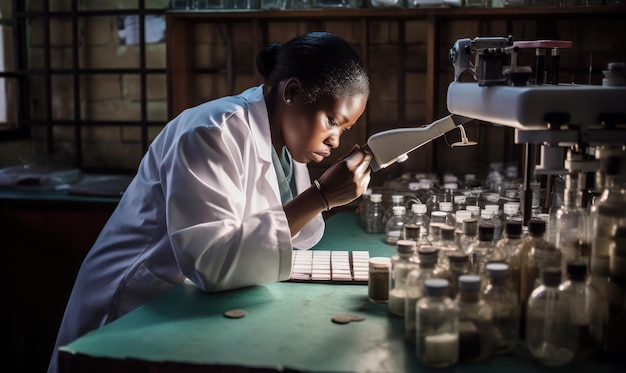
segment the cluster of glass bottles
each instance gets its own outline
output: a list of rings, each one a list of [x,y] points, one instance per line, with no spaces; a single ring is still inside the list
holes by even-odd
[[[464,182],[445,180],[443,189],[435,179],[415,181],[407,177],[396,180],[380,192],[369,190],[358,209],[366,232],[384,234],[388,245],[405,245],[404,260],[398,254],[392,262],[391,277],[398,261],[408,260],[402,270],[390,283],[390,294],[399,289],[400,298],[390,302],[390,312],[405,318],[405,339],[416,344],[417,357],[426,365],[445,366],[461,362],[480,361],[493,354],[510,352],[520,339],[524,342],[535,359],[542,364],[558,366],[596,354],[619,355],[626,345],[622,333],[626,328],[626,150],[598,148],[596,157],[601,161],[596,184],[602,192],[586,205],[582,197],[582,176],[575,172],[559,177],[552,192],[561,194],[553,199],[549,214],[543,214],[533,193],[533,215],[524,227],[519,209],[522,204],[513,191],[520,188],[506,176],[499,179],[493,175],[484,182],[493,185],[476,193],[474,177],[466,177]],[[461,299],[490,307],[491,321],[467,322],[463,317]],[[443,315],[418,317],[422,309],[428,315],[430,304],[436,309],[446,309],[454,320],[439,329]],[[455,359],[439,355],[437,344],[450,344],[454,339],[459,347]],[[480,285],[470,284],[460,278],[470,275]],[[414,242],[414,254],[408,254],[406,241]],[[382,202],[385,194],[391,197],[387,209]],[[426,286],[430,279],[443,280],[436,283]],[[479,295],[459,295],[474,291]],[[483,335],[479,332],[484,329],[491,330]],[[403,295],[405,307],[401,307]]]

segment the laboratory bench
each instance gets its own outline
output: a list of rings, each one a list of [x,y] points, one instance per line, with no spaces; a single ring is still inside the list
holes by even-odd
[[[72,194],[65,190],[44,190],[2,187],[0,191],[0,232],[2,253],[1,270],[4,280],[1,285],[7,319],[5,329],[9,347],[2,350],[3,368],[11,372],[44,371],[47,367],[62,317],[74,280],[82,261],[102,228],[119,202],[119,195],[87,192]]]
[[[404,341],[403,319],[389,314],[386,304],[374,304],[367,299],[367,285],[284,281],[218,293],[205,293],[186,281],[155,300],[61,348],[60,361],[61,372],[180,372],[371,372],[380,373],[424,372],[430,371],[415,360],[414,345]],[[367,250],[372,256],[392,256],[396,247],[385,244],[383,234],[368,234],[363,231],[354,212],[342,211],[328,218],[326,235],[313,250]],[[547,368],[534,363],[521,346],[516,353],[506,356],[495,356],[480,364],[460,364],[442,371],[459,372],[615,372],[624,368],[607,361],[591,360],[571,364],[562,368]],[[332,323],[331,318],[339,314],[358,314],[366,319],[345,324]],[[248,313],[244,318],[233,319],[224,317],[224,311],[243,308]]]

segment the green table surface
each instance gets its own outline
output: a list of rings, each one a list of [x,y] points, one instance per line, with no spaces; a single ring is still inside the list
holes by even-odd
[[[255,286],[238,290],[211,294],[204,293],[188,282],[181,284],[154,301],[93,332],[61,348],[64,359],[73,356],[140,361],[171,366],[176,363],[207,367],[232,367],[238,372],[245,368],[282,371],[291,370],[310,372],[425,372],[430,370],[416,361],[413,345],[404,340],[403,319],[389,314],[386,304],[374,304],[367,299],[367,285],[346,285],[311,283],[282,282]],[[328,219],[326,236],[315,248],[323,250],[368,250],[371,256],[392,256],[396,249],[384,243],[382,235],[367,234],[359,227],[356,215],[351,212],[342,212]],[[461,372],[618,372],[618,367],[605,361],[583,361],[560,369],[542,367],[531,360],[521,347],[513,355],[495,356],[480,364],[461,364],[438,371]],[[330,320],[335,314],[351,313],[364,316],[366,320],[345,324],[335,324]],[[224,312],[233,309],[246,309],[248,316],[238,319],[228,319],[223,316]]]

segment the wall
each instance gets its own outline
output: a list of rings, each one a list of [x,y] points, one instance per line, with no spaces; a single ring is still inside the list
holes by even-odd
[[[426,123],[427,113],[425,91],[427,22],[423,20],[406,21],[404,44],[400,44],[398,22],[378,19],[370,21],[368,28],[368,63],[371,75],[372,93],[362,126],[357,126],[345,135],[337,155],[346,151],[355,143],[363,144],[370,134],[403,124],[419,126]],[[572,40],[575,48],[562,54],[562,81],[585,82],[592,56],[595,85],[600,81],[602,68],[614,55],[624,60],[624,43],[619,22],[604,22],[565,19],[552,22],[538,22],[526,20],[504,20],[483,22],[478,20],[446,22],[440,25],[439,65],[441,70],[436,117],[445,115],[445,90],[452,77],[452,68],[447,60],[448,50],[458,38],[492,35],[501,36],[512,34],[516,40],[539,38]],[[470,138],[479,140],[480,146],[471,148],[450,149],[442,138],[414,153],[405,164],[394,166],[375,176],[374,182],[395,177],[406,171],[448,172],[485,174],[490,161],[520,163],[520,147],[512,144],[513,132],[507,129],[473,123],[466,127]],[[140,116],[139,76],[135,74],[97,75],[81,75],[80,106],[81,118],[85,120],[137,120]],[[83,127],[81,138],[83,146],[84,166],[88,168],[134,170],[140,161],[142,154],[139,128],[101,126]],[[117,18],[113,16],[84,17],[79,24],[80,40],[80,68],[134,68],[138,66],[138,46],[120,44],[117,34]],[[197,74],[195,93],[197,103],[228,94],[224,68],[226,61],[223,27],[209,24],[198,24],[194,34],[196,69],[206,71]],[[52,68],[70,68],[72,51],[71,24],[67,20],[53,19],[50,35],[44,35],[42,19],[35,19],[31,24],[29,43],[29,67],[35,69],[44,68],[43,43],[48,36],[52,47],[50,58]],[[267,41],[283,42],[300,33],[321,28],[339,34],[359,48],[363,30],[357,21],[302,22],[268,24]],[[234,93],[259,83],[253,65],[254,42],[250,22],[234,24],[236,78]],[[46,149],[47,129],[43,125],[32,128],[32,140],[4,143],[0,149],[0,167],[16,163],[18,155],[26,159],[51,158]],[[165,74],[154,74],[147,77],[148,120],[166,123],[170,118],[167,111],[167,80]],[[73,114],[72,75],[58,75],[52,81],[53,119],[71,121]],[[53,126],[54,157],[72,160],[75,129],[70,126]],[[33,76],[31,81],[32,97],[30,104],[33,118],[45,118],[45,93],[41,77]],[[146,55],[147,67],[166,68],[166,44],[161,42],[147,44]],[[137,1],[79,1],[79,9],[132,9]],[[401,78],[405,84],[405,113],[398,113],[398,85]],[[398,73],[398,47],[404,48],[406,72],[402,78]],[[50,1],[50,10],[69,10],[70,0]],[[167,0],[147,1],[148,7],[163,8],[167,6]],[[337,157],[332,157],[319,167],[312,167],[314,173],[320,172]],[[149,128],[149,140],[154,139],[161,126]],[[30,1],[30,9],[39,10],[43,1]],[[458,141],[459,133],[455,131],[449,133],[448,142]],[[524,61],[533,64],[531,55]]]

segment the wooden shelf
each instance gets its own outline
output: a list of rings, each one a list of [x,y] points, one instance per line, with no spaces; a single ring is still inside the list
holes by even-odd
[[[366,18],[373,19],[426,19],[430,17],[435,17],[445,19],[482,17],[499,17],[516,18],[564,16],[572,16],[576,17],[597,15],[619,17],[623,17],[626,12],[626,7],[599,7],[534,7],[512,8],[403,8],[378,9],[374,8],[352,9],[337,9],[333,8],[321,9],[291,10],[199,10],[195,11],[171,10],[166,13],[171,17],[202,21],[248,20],[252,19],[265,20],[287,20],[346,19]]]

